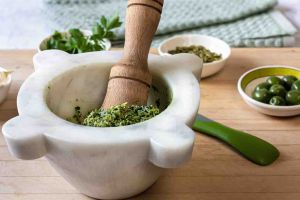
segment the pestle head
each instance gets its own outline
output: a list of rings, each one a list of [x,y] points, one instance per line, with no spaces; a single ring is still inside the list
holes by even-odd
[[[125,27],[125,35],[124,56],[117,64],[112,67],[108,84],[107,91],[102,107],[104,109],[127,102],[130,105],[144,105],[147,103],[148,95],[151,83],[151,75],[148,68],[147,60],[151,43],[159,22],[163,4],[163,0],[129,0],[127,9]]]
[[[118,105],[122,103],[126,102],[130,105],[146,105],[151,84],[152,77],[150,73],[147,68],[143,68],[131,67],[120,64],[116,64],[118,65],[113,66],[110,73],[110,78],[108,84],[107,91],[102,107],[104,109],[110,108],[112,106]]]

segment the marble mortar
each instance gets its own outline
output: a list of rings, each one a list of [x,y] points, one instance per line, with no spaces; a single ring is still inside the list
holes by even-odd
[[[82,193],[95,198],[108,199],[120,199],[130,197],[144,191],[156,181],[165,169],[179,167],[191,158],[195,137],[191,127],[199,107],[200,97],[199,80],[203,62],[196,56],[189,54],[181,54],[165,57],[154,55],[149,55],[149,68],[153,76],[153,87],[150,93],[149,103],[153,104],[158,98],[163,112],[150,120],[129,126],[104,128],[89,127],[75,124],[65,120],[74,114],[74,106],[80,106],[83,115],[100,106],[106,91],[110,68],[122,56],[122,52],[103,51],[73,55],[57,50],[41,51],[34,56],[34,66],[36,70],[22,85],[17,97],[17,106],[19,115],[5,123],[3,127],[3,133],[10,152],[17,158],[28,160],[35,159],[45,156],[58,173]]]

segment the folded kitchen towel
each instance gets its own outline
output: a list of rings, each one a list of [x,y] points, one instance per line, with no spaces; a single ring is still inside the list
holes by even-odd
[[[293,38],[292,35],[297,31],[285,18],[282,14],[268,11],[276,4],[277,0],[176,0],[165,0],[164,9],[153,46],[157,46],[160,41],[175,34],[192,33],[198,33],[212,35],[223,39],[227,41],[233,46],[286,46],[291,44]],[[53,29],[62,30],[77,27],[84,29],[88,29],[99,19],[101,15],[109,16],[118,13],[124,22],[127,1],[113,0],[44,0],[44,13],[50,25]],[[117,39],[121,42],[124,38],[124,25],[116,31]]]
[[[180,34],[201,34],[208,35],[220,38],[228,43],[232,46],[237,47],[273,47],[292,46],[296,40],[293,36],[297,31],[294,27],[279,11],[275,11],[271,10],[271,11],[241,19],[230,23],[221,24],[188,30],[155,37],[152,45],[156,47],[165,39],[172,36]]]

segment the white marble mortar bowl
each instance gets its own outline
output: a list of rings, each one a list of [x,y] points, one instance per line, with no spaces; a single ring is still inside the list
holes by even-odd
[[[153,104],[160,98],[160,108],[164,110],[157,116],[147,121],[129,126],[104,128],[82,126],[64,120],[73,115],[75,106],[81,106],[81,111],[85,114],[101,105],[106,91],[110,68],[120,58],[122,53],[105,51],[71,55],[58,50],[42,51],[33,57],[36,70],[23,84],[18,94],[17,103],[19,115],[5,123],[3,127],[3,133],[11,153],[19,159],[35,159],[45,156],[52,166],[69,182],[82,193],[95,198],[108,199],[118,199],[130,197],[143,191],[153,184],[165,169],[179,167],[190,159],[192,153],[194,141],[194,132],[190,128],[197,113],[200,100],[200,92],[198,80],[201,73],[201,60],[193,55],[187,54],[165,57],[149,55],[149,68],[153,76],[153,88],[150,93],[149,103]],[[192,71],[198,75],[197,79]]]

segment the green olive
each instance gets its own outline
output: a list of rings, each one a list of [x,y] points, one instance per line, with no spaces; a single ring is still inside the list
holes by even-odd
[[[296,90],[300,91],[300,80],[298,80],[294,82],[291,87],[291,90]]]
[[[274,96],[270,99],[269,104],[277,106],[282,106],[286,105],[286,103],[284,99],[285,98],[283,98],[280,96]]]
[[[272,85],[277,84],[283,85],[284,84],[283,80],[282,80],[279,78],[275,76],[271,76],[265,81],[268,83]]]
[[[272,95],[273,96],[280,96],[284,98],[286,95],[286,91],[284,87],[285,86],[283,86],[279,84],[275,84],[274,85],[273,84],[269,90],[269,91]]]
[[[260,102],[265,103],[269,103],[270,100],[272,96],[270,92],[266,89],[260,89],[262,90],[254,91],[252,94],[252,98]]]
[[[266,82],[264,82],[259,84],[255,87],[255,91],[262,90],[260,89],[265,89],[269,90],[271,86],[272,85]]]
[[[295,76],[289,75],[291,76],[283,76],[282,79],[287,90],[289,90],[294,82],[298,80],[297,79]]]
[[[286,96],[286,100],[287,104],[292,105],[300,105],[300,91],[296,90],[292,90],[288,92]]]

